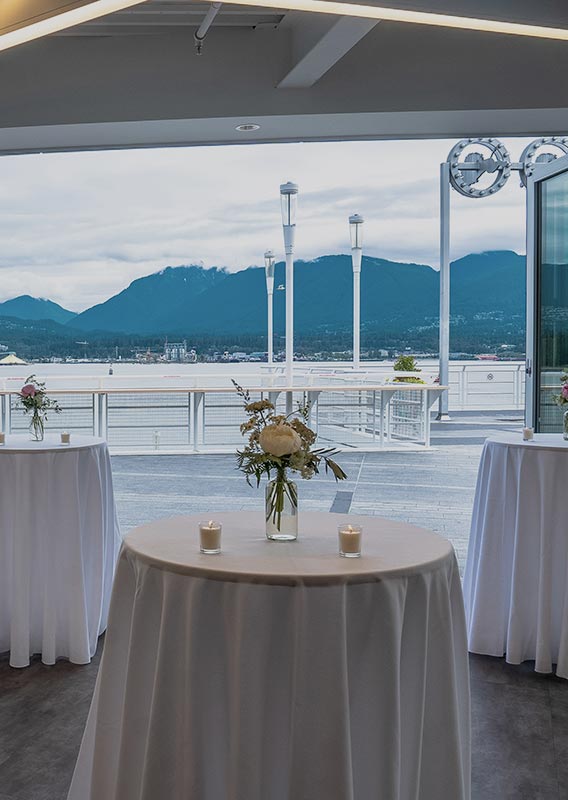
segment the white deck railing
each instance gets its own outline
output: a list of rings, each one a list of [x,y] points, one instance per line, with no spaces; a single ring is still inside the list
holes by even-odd
[[[62,414],[50,414],[46,428],[47,433],[65,430],[78,433],[89,433],[106,438],[113,453],[138,453],[225,452],[234,450],[243,440],[238,427],[245,417],[241,402],[234,390],[226,387],[177,386],[164,388],[115,387],[55,389],[49,393],[62,406]],[[339,377],[320,384],[313,382],[293,387],[294,403],[301,401],[311,403],[311,423],[318,432],[318,444],[343,449],[373,450],[387,447],[430,444],[430,409],[437,401],[443,388],[436,385],[350,383]],[[25,433],[29,422],[19,405],[17,389],[0,389],[0,428],[6,432]],[[249,389],[252,399],[271,398],[280,413],[284,409],[288,387],[275,385],[279,381],[271,380],[272,386],[257,386]]]

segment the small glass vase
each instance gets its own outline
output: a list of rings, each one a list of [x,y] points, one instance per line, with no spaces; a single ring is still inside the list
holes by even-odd
[[[44,437],[44,420],[40,413],[35,412],[32,417],[29,427],[30,434],[30,438],[34,441],[43,441]]]
[[[298,533],[298,501],[297,486],[295,482],[289,480],[284,476],[280,476],[268,482],[266,489],[266,538],[273,541],[292,541],[297,539]]]
[[[568,409],[564,411],[563,416],[563,436],[564,440],[568,440]]]

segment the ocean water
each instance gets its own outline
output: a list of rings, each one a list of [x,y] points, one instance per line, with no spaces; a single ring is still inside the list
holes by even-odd
[[[233,388],[231,378],[246,387],[269,386],[273,381],[275,385],[284,385],[284,365],[279,364],[270,369],[267,364],[255,363],[192,364],[172,363],[146,364],[115,362],[112,366],[112,375],[108,374],[111,367],[109,363],[32,364],[13,366],[0,366],[0,391],[18,391],[28,376],[34,374],[38,379],[46,382],[48,390],[67,389],[92,389],[165,388]],[[380,383],[392,372],[392,362],[368,362],[359,373],[353,371],[348,362],[298,362],[294,368],[296,385],[328,383],[332,375],[357,382],[357,378],[369,370],[380,377]],[[438,369],[436,361],[421,362],[422,369],[428,375],[436,375]]]

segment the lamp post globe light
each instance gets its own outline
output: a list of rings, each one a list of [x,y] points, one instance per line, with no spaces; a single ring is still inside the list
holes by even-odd
[[[273,250],[267,250],[264,255],[267,293],[268,311],[267,317],[268,321],[267,337],[268,351],[268,364],[273,365],[273,301],[275,260]]]
[[[293,336],[293,313],[294,309],[293,274],[294,262],[293,258],[296,226],[296,217],[298,186],[292,182],[288,182],[280,186],[283,234],[285,248],[286,270],[286,372],[286,383],[290,388],[293,384],[293,355],[294,351]],[[293,399],[292,392],[288,392],[286,398],[286,408],[288,414],[292,412]]]
[[[360,278],[362,259],[362,241],[364,220],[362,216],[358,214],[354,214],[349,217],[353,274],[353,369],[359,369],[360,365]]]

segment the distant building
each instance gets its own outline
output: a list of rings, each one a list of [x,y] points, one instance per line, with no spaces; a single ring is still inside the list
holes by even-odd
[[[189,350],[188,351],[186,339],[182,342],[169,342],[166,340],[164,347],[164,357],[167,362],[186,362],[195,363],[197,360],[197,354],[194,348]]]
[[[164,356],[167,361],[178,362],[185,361],[187,354],[187,343],[185,340],[182,342],[169,342],[166,340],[164,347]]]

